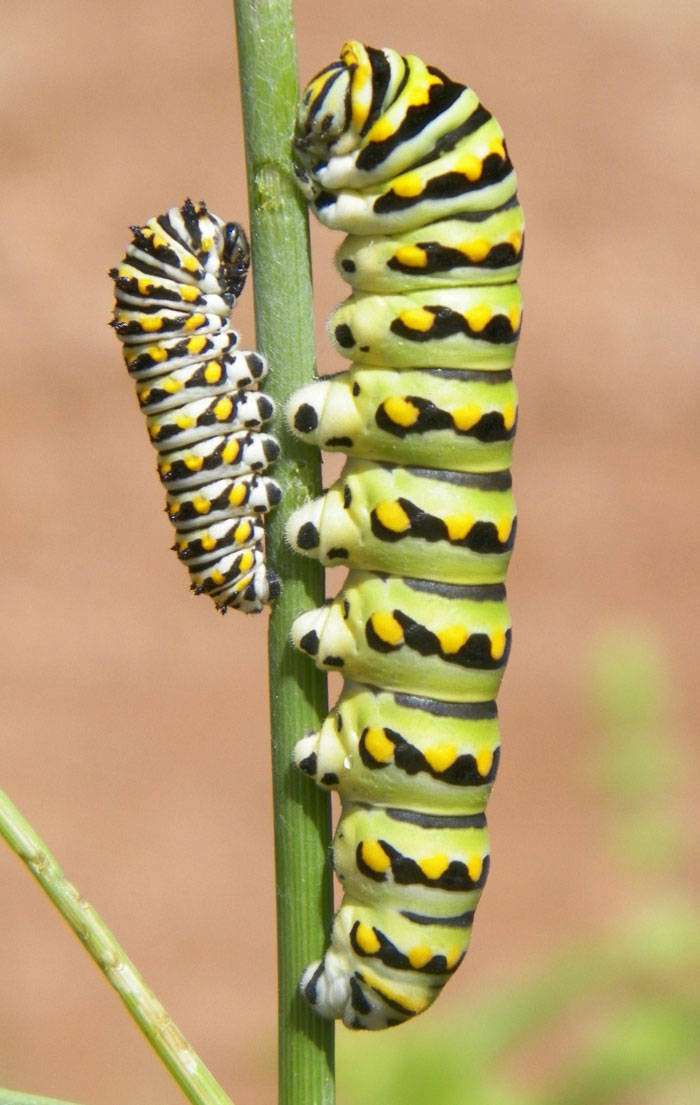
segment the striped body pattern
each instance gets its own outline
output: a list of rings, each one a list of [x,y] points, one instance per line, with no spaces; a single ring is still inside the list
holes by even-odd
[[[265,565],[263,516],[282,497],[278,483],[262,473],[280,455],[276,439],[262,430],[274,412],[273,402],[256,387],[267,372],[266,361],[258,353],[238,350],[238,336],[230,324],[230,313],[245,283],[251,254],[242,226],[226,222],[189,200],[133,229],[133,238],[121,263],[109,272],[115,283],[116,304],[112,323],[123,346],[124,358],[146,419],[149,436],[158,453],[157,471],[166,491],[166,510],[176,530],[175,552],[189,569],[193,591],[209,594],[222,613],[230,607],[257,613],[279,593],[279,580]]]
[[[415,57],[349,42],[335,61],[309,83],[300,106],[295,144],[297,176],[319,221],[348,234],[337,254],[337,267],[354,292],[331,316],[329,330],[336,349],[352,362],[350,369],[312,383],[292,396],[286,413],[295,434],[325,450],[347,453],[345,469],[323,496],[291,514],[287,539],[302,554],[350,569],[339,594],[320,608],[302,613],[293,624],[292,641],[322,669],[340,671],[345,681],[340,698],[320,729],[297,742],[295,763],[321,786],[339,791],[343,806],[333,845],[333,863],[344,892],[325,956],[305,970],[300,989],[316,1010],[353,1028],[380,1029],[404,1022],[429,1007],[466,953],[473,917],[490,865],[484,808],[499,764],[499,736],[495,699],[508,656],[511,632],[503,584],[516,530],[509,468],[518,407],[511,371],[520,328],[521,304],[517,281],[522,257],[523,218],[501,128],[471,90]]]

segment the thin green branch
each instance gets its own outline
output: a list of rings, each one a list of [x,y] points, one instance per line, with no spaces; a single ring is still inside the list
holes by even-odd
[[[0,834],[26,865],[122,999],[128,1011],[187,1097],[195,1105],[232,1105],[230,1100],[167,1013],[93,907],[66,877],[46,845],[6,795],[0,790]],[[39,1100],[28,1095],[27,1101]]]
[[[328,798],[291,766],[293,745],[306,730],[317,728],[326,711],[325,679],[304,656],[295,654],[288,641],[291,622],[299,612],[323,601],[323,573],[318,563],[297,557],[284,542],[283,529],[288,513],[307,499],[321,493],[319,452],[297,441],[285,427],[281,413],[287,397],[314,376],[314,334],[306,210],[293,181],[291,145],[298,91],[293,19],[290,0],[234,0],[245,133],[258,345],[271,365],[266,387],[280,411],[275,428],[283,450],[275,472],[285,495],[268,528],[268,559],[283,581],[283,592],[270,617],[269,653],[277,903],[279,1019],[279,1105],[331,1105],[334,1099],[333,1068],[333,1026],[316,1017],[300,998],[296,987],[303,967],[320,954],[332,917],[332,894],[327,858],[330,835],[330,804]]]
[[[29,1093],[14,1091],[0,1087],[0,1105],[74,1105],[74,1103],[59,1099],[49,1098]]]

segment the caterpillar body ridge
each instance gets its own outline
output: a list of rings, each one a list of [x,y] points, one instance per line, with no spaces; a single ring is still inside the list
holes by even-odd
[[[343,807],[333,843],[333,863],[344,892],[325,955],[302,974],[300,990],[318,1012],[355,1028],[380,1029],[405,1022],[431,1005],[466,953],[475,909],[490,866],[485,806],[498,766],[500,747],[495,699],[509,653],[511,632],[503,585],[517,526],[509,472],[518,406],[511,370],[521,323],[519,279],[524,227],[515,177],[500,127],[471,90],[415,57],[351,43],[307,85],[298,113],[295,153],[298,181],[319,221],[349,234],[336,254],[337,267],[353,292],[329,319],[332,342],[351,368],[310,384],[291,396],[286,415],[295,434],[323,449],[348,455],[342,474],[321,498],[300,507],[288,520],[287,537],[298,553],[350,569],[339,594],[320,608],[302,613],[292,626],[292,641],[322,669],[340,671],[345,680],[341,696],[317,733],[305,734],[296,745],[295,761],[319,786],[339,791]]]
[[[244,286],[250,262],[250,250],[243,228],[236,222],[225,223],[201,204],[188,201],[132,229],[134,236],[120,264],[109,272],[115,282],[116,303],[112,325],[122,343],[126,366],[135,383],[138,401],[146,417],[149,436],[158,453],[157,471],[167,493],[166,509],[176,531],[175,551],[189,569],[193,591],[209,594],[222,613],[230,607],[256,613],[279,594],[280,582],[265,563],[263,518],[282,496],[278,483],[263,473],[279,454],[277,439],[262,430],[274,412],[272,400],[257,388],[267,372],[266,360],[256,352],[238,350],[238,336],[229,323],[231,311]]]

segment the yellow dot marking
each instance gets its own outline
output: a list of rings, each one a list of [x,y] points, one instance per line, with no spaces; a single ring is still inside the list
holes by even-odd
[[[254,561],[254,554],[252,550],[247,550],[240,559],[239,566],[239,571],[244,572],[248,572],[253,567]]]
[[[367,750],[371,757],[376,761],[384,763],[388,763],[393,759],[394,753],[394,744],[386,737],[385,730],[381,727],[369,727],[364,734],[364,743]]]
[[[213,411],[215,418],[219,421],[225,421],[230,415],[233,408],[232,400],[228,397],[224,395],[215,405]]]
[[[390,867],[390,859],[378,841],[364,840],[361,845],[361,857],[365,865],[374,871],[379,873],[387,871]]]
[[[450,541],[460,541],[465,539],[473,526],[475,518],[472,514],[464,513],[466,514],[448,516],[443,519],[447,530]]]
[[[494,137],[489,144],[489,153],[496,153],[501,159],[505,159],[505,150],[503,140],[501,137]]]
[[[435,319],[435,315],[430,311],[422,307],[417,307],[413,308],[407,308],[399,313],[399,320],[409,329],[424,332],[429,331],[433,326]]]
[[[498,521],[496,526],[498,538],[501,543],[505,543],[509,538],[512,528],[512,517],[509,515],[503,515]]]
[[[197,287],[192,286],[180,285],[179,292],[182,300],[189,303],[197,301],[199,297],[199,291]]]
[[[142,316],[140,324],[141,330],[145,333],[155,332],[160,330],[163,325],[163,318],[159,315],[152,316]]]
[[[397,501],[386,500],[377,504],[375,508],[375,513],[379,523],[387,529],[395,533],[402,533],[410,529],[411,525],[409,517]]]
[[[522,232],[514,231],[508,236],[508,240],[515,250],[516,254],[520,251],[522,244]]]
[[[150,437],[153,441],[157,440],[161,433],[161,425],[148,425],[148,432]]]
[[[478,750],[475,757],[477,769],[479,773],[482,777],[486,777],[492,768],[493,760],[493,750],[487,748],[483,748]]]
[[[459,247],[460,251],[463,252],[470,261],[477,263],[483,260],[488,254],[491,247],[491,242],[483,238],[481,239],[476,239],[470,242],[464,242]]]
[[[161,477],[165,477],[170,473],[172,469],[172,465],[168,462],[161,462],[158,466],[158,470]]]
[[[440,630],[437,634],[443,652],[448,655],[456,654],[462,648],[469,638],[469,633],[465,627],[458,625],[457,625]]]
[[[229,501],[232,506],[239,506],[246,500],[248,489],[245,483],[241,482],[233,485],[229,493]]]
[[[420,195],[423,190],[423,180],[419,173],[414,171],[403,174],[395,180],[392,189],[393,193],[400,197],[412,198]]]
[[[222,365],[218,362],[212,362],[207,365],[204,373],[206,382],[210,384],[215,384],[219,382],[222,376]]]
[[[425,966],[432,959],[432,949],[425,945],[421,946],[419,945],[410,950],[407,955],[409,962],[413,968],[417,970]]]
[[[179,414],[174,419],[175,423],[179,429],[184,430],[188,429],[195,425],[195,420],[190,416]]]
[[[171,515],[178,514],[181,509],[181,503],[173,499],[168,501],[168,510]]]
[[[492,311],[489,305],[485,304],[479,304],[465,312],[464,316],[471,330],[477,332],[482,331],[492,317]]]
[[[196,512],[201,515],[207,514],[211,509],[211,502],[203,496],[197,496],[192,500],[192,504]]]
[[[391,397],[383,402],[383,408],[388,418],[395,424],[404,427],[409,427],[415,424],[419,417],[419,409],[411,402],[401,397]]]
[[[185,465],[189,471],[195,472],[200,471],[203,465],[204,461],[203,457],[194,454],[190,454],[185,457]]]
[[[167,247],[168,243],[166,239],[158,233],[154,233],[152,237],[152,243],[154,247],[158,249]]]
[[[419,861],[419,866],[428,879],[434,880],[438,880],[445,872],[450,864],[447,855],[438,853],[432,856],[425,857]]]
[[[193,313],[187,320],[184,325],[184,329],[187,331],[195,330],[206,324],[207,319],[205,315],[201,313]]]
[[[203,237],[201,243],[201,247],[203,251],[209,252],[212,248],[213,244],[212,239],[208,237]]]
[[[216,540],[211,534],[207,533],[201,540],[201,545],[204,551],[212,551],[216,546]]]
[[[507,431],[511,429],[515,422],[516,410],[515,404],[509,403],[504,406],[502,413],[504,427]]]
[[[453,423],[458,430],[464,431],[468,430],[478,423],[482,416],[482,408],[475,403],[471,403],[455,410],[452,414]]]
[[[199,335],[200,336],[192,336],[187,343],[187,352],[195,355],[200,353],[205,348],[207,339],[203,336]]]
[[[435,745],[427,749],[423,753],[426,760],[433,770],[441,773],[448,769],[454,763],[457,758],[457,749],[455,745],[451,744]]]
[[[194,273],[198,273],[199,269],[199,264],[195,257],[189,254],[181,259],[181,265],[187,272]]]
[[[478,881],[482,873],[483,867],[483,858],[479,855],[471,855],[467,862],[467,867],[470,879],[474,882]]]
[[[158,346],[150,346],[146,351],[149,356],[150,356],[151,360],[157,363],[161,362],[167,359],[167,350],[164,349]]]
[[[454,947],[445,953],[446,968],[450,970],[459,962],[461,955],[461,949],[458,947]]]
[[[376,954],[381,948],[380,942],[373,927],[360,922],[356,927],[354,935],[355,941],[364,953],[371,955]]]
[[[151,395],[151,387],[145,387],[137,390],[137,396],[139,404],[143,406],[147,404]]]
[[[482,173],[482,163],[481,159],[472,154],[465,154],[457,160],[454,167],[455,171],[459,172],[464,174],[470,182],[474,182],[480,178]]]
[[[239,593],[245,589],[250,581],[250,575],[246,575],[239,580],[233,587],[234,592]]]
[[[153,280],[143,277],[138,279],[137,284],[138,290],[141,295],[147,296],[153,287],[154,285]]]
[[[368,137],[368,142],[380,142],[384,141],[393,135],[395,129],[389,118],[386,115],[379,118],[372,127],[369,132]]]
[[[371,615],[370,621],[373,629],[377,637],[382,641],[393,646],[397,646],[403,643],[403,631],[399,623],[390,611],[377,611]]]
[[[222,585],[225,581],[225,577],[220,570],[215,568],[211,571],[210,576],[213,583],[218,586]]]
[[[169,394],[175,394],[181,390],[183,386],[181,382],[171,377],[163,378],[161,385],[164,391],[165,391]]]
[[[237,459],[240,451],[239,441],[233,440],[228,442],[222,451],[222,459],[225,464],[231,464]]]
[[[500,660],[504,655],[506,643],[506,636],[504,631],[499,629],[492,632],[490,639],[490,649],[491,655],[494,660]]]
[[[397,263],[407,267],[416,268],[425,268],[427,265],[427,255],[425,250],[415,245],[407,245],[398,248],[395,252],[394,256]]]
[[[513,332],[517,330],[520,323],[521,313],[520,308],[516,306],[511,308],[508,312],[508,316]]]
[[[236,528],[234,532],[234,540],[239,544],[243,544],[250,538],[252,530],[251,522],[241,522]]]

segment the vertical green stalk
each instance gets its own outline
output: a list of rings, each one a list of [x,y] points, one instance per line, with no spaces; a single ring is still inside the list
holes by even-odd
[[[279,1105],[333,1105],[333,1026],[315,1016],[297,994],[297,983],[303,967],[320,953],[330,927],[332,902],[327,856],[330,839],[330,808],[329,799],[291,766],[293,744],[308,729],[317,728],[326,711],[325,679],[304,656],[295,653],[288,643],[291,621],[299,612],[323,601],[323,573],[318,563],[294,555],[283,539],[283,525],[290,511],[321,491],[319,452],[295,440],[279,416],[275,428],[283,451],[274,473],[285,493],[268,527],[268,559],[283,581],[283,592],[270,618],[269,657],[277,900],[279,1016]],[[271,367],[266,387],[281,412],[288,396],[314,375],[314,334],[306,210],[294,183],[291,161],[291,138],[298,95],[297,68],[291,0],[234,0],[244,121],[253,260],[257,340]]]

